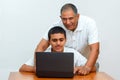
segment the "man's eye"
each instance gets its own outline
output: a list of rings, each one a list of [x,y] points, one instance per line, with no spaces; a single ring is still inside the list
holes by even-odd
[[[73,20],[73,17],[72,17],[70,18],[69,19],[69,20]]]
[[[68,20],[66,18],[62,18],[63,22],[64,21]]]

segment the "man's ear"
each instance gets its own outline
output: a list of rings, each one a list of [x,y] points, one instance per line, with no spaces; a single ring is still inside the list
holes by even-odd
[[[61,16],[58,17],[63,18]]]
[[[77,14],[77,18],[79,19],[80,15],[81,14]]]

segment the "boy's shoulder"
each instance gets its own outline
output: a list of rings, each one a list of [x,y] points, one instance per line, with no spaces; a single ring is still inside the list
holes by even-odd
[[[64,47],[64,52],[78,52],[78,51],[72,48],[66,47]]]

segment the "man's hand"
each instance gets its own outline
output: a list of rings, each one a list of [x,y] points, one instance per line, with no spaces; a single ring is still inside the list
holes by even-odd
[[[77,66],[79,67],[75,67],[74,70],[74,74],[85,75],[89,74],[91,70],[92,69],[86,66]]]

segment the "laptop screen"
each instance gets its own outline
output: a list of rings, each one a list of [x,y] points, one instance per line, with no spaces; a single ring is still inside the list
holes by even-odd
[[[36,52],[36,75],[39,77],[73,77],[74,62],[74,57],[73,53],[63,52],[65,53],[58,52],[60,53],[56,52],[58,53],[52,52]]]

